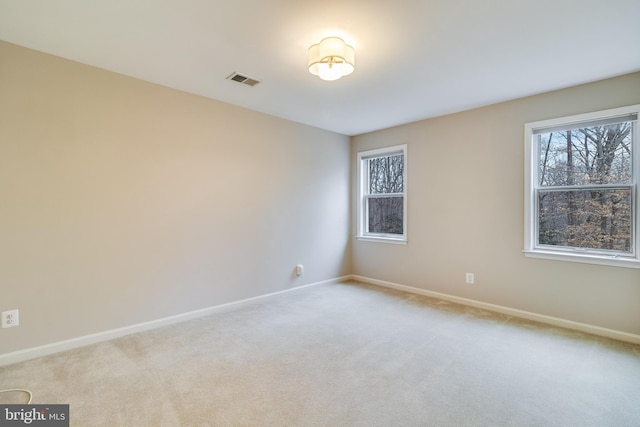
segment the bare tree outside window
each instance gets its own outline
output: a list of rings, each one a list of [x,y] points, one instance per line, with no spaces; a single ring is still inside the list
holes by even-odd
[[[552,131],[535,135],[539,154],[538,167],[537,215],[538,219],[538,244],[545,245],[630,253],[632,249],[632,162],[633,120],[619,123],[588,126],[582,128]]]
[[[359,194],[360,202],[358,206],[358,237],[370,240],[406,242],[406,145],[391,147],[366,151],[358,153]]]
[[[368,232],[373,233],[396,234],[403,234],[403,228],[404,186],[404,154],[368,159],[369,182],[368,215]]]

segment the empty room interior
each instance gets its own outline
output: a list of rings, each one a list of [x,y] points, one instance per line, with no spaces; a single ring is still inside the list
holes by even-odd
[[[371,1],[85,1],[0,0],[0,407],[16,409],[60,404],[69,425],[478,426],[640,426],[640,51],[639,0],[523,2]],[[30,413],[5,410],[0,416],[1,423]]]

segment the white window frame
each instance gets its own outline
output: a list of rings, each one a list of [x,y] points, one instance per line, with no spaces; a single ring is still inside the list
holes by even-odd
[[[407,244],[407,144],[359,152],[357,153],[357,181],[358,185],[357,228],[356,239],[360,240],[387,243]],[[371,233],[367,231],[368,227],[368,222],[367,199],[369,198],[368,181],[369,177],[367,165],[367,160],[372,158],[389,156],[401,154],[404,156],[404,163],[403,192],[386,195],[387,197],[392,196],[402,195],[403,199],[403,234]]]
[[[640,104],[630,106],[529,123],[525,124],[525,180],[524,221],[525,225],[524,242],[524,254],[529,257],[633,268],[640,268],[640,203],[638,195],[638,184],[640,180],[640,134],[639,120],[635,121],[633,128],[632,164],[631,199],[632,212],[631,221],[632,245],[630,254],[615,254],[611,255],[600,252],[580,249],[562,248],[555,249],[548,246],[538,245],[537,240],[538,230],[537,193],[539,179],[538,174],[538,149],[534,139],[534,131],[569,128],[583,122],[591,122],[635,114],[640,116]]]

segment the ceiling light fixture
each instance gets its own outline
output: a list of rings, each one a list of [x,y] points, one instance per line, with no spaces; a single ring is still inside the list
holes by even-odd
[[[326,37],[317,44],[312,45],[309,49],[308,54],[308,68],[311,73],[320,77],[321,79],[330,81],[339,79],[344,76],[351,74],[354,70],[355,60],[354,50],[352,46],[346,44],[343,39],[336,37]]]

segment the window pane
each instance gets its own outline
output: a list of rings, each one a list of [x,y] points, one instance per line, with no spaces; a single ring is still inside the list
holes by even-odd
[[[403,211],[404,197],[382,197],[380,198],[369,198],[367,207],[368,211],[368,233],[403,234]]]
[[[400,193],[404,192],[404,154],[395,155],[373,158],[368,160],[369,182],[369,194]]]
[[[542,133],[536,136],[539,149],[539,159],[538,163],[539,181],[540,186],[560,186],[606,184],[627,184],[631,182],[631,176],[632,120],[612,125],[596,126],[570,130]]]
[[[539,211],[538,224],[538,243],[542,245],[550,245],[602,250],[610,250],[631,253],[631,189],[599,189],[584,191],[538,191],[538,207]]]

